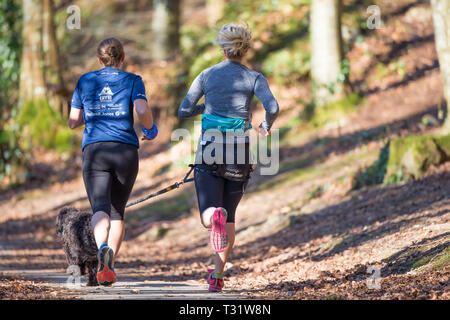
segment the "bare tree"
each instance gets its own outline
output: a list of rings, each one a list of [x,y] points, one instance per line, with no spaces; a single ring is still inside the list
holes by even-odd
[[[44,74],[42,67],[43,62],[42,47],[43,6],[41,0],[23,0],[23,45],[21,61],[21,65],[19,97],[21,102],[36,98],[46,98],[46,88]]]
[[[21,60],[21,65],[19,97],[21,102],[23,102],[34,99],[46,99],[52,108],[56,111],[61,112],[67,116],[67,105],[61,67],[60,63],[60,59],[54,23],[54,13],[53,0],[23,0],[23,50]]]
[[[179,46],[180,10],[180,0],[153,0],[153,13],[152,30],[153,34],[152,53],[152,57],[157,60],[166,60],[172,58],[179,51]]]
[[[450,0],[431,0],[433,18],[435,33],[435,41],[439,59],[441,73],[443,82],[444,94],[447,104],[447,110],[450,110]],[[450,134],[450,112],[447,112],[447,116],[444,124],[443,131],[444,134]]]
[[[341,71],[341,63],[343,56],[341,29],[341,9],[342,5],[341,0],[312,0],[311,13],[311,73],[314,89],[314,97],[317,104],[322,104],[342,98],[344,93],[344,84],[339,78]]]
[[[60,111],[66,118],[68,115],[68,108],[66,93],[60,60],[59,48],[56,35],[54,20],[54,0],[43,0],[43,23],[42,36],[43,46],[42,46],[45,64],[44,73],[46,83],[48,100],[50,104],[54,109]]]

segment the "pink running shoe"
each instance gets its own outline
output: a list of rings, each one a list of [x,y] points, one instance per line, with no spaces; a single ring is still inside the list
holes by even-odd
[[[213,277],[214,273],[214,269],[208,269],[208,272],[210,272],[207,281],[209,285],[208,291],[211,292],[221,292],[224,285],[224,280],[222,279],[217,279]]]
[[[228,236],[225,230],[225,228],[227,217],[227,212],[223,207],[218,207],[214,212],[212,219],[212,226],[210,236],[210,241],[213,248],[216,252],[223,252],[228,244]]]

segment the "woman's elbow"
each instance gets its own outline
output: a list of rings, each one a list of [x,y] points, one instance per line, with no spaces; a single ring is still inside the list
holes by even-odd
[[[189,116],[189,114],[184,111],[180,108],[178,111],[178,118],[188,118]]]
[[[148,114],[152,114],[151,113],[150,109],[146,100],[140,99],[136,99],[134,103],[135,108],[136,112],[139,117],[144,117]]]
[[[147,111],[146,108],[141,108],[137,107],[136,110],[137,115],[140,117],[141,117],[145,115]]]
[[[275,103],[268,111],[269,114],[273,117],[274,117],[278,116],[279,112],[279,107],[278,103]]]

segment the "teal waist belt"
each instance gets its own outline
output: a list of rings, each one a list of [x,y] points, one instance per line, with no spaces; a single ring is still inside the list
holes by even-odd
[[[209,114],[203,114],[201,120],[202,118],[202,130],[206,130],[215,129],[223,132],[239,130],[243,130],[245,131],[252,128],[251,122],[247,120],[243,119],[233,118],[227,118],[213,115]],[[248,128],[246,128],[246,121],[248,124]]]

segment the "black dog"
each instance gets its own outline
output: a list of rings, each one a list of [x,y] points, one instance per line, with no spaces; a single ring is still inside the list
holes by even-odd
[[[92,214],[87,212],[82,212],[74,208],[69,207],[65,207],[60,210],[56,220],[56,229],[58,238],[63,244],[63,248],[69,266],[76,265],[79,267],[81,275],[85,275],[87,270],[88,276],[87,286],[97,286],[98,284],[96,277],[98,263],[97,252],[97,247],[91,227],[91,222]]]

